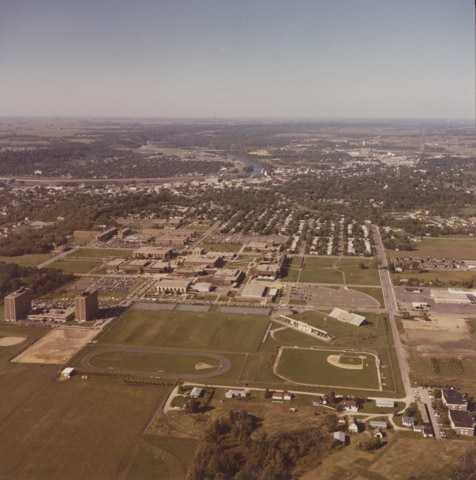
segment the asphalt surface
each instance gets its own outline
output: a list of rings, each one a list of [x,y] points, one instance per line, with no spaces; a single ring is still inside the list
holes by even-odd
[[[377,257],[379,261],[379,275],[383,293],[384,301],[388,316],[393,338],[393,343],[396,353],[400,369],[402,381],[406,397],[405,401],[411,401],[413,398],[413,392],[410,380],[410,372],[407,355],[402,343],[400,337],[396,320],[396,315],[398,311],[398,306],[391,278],[384,246],[378,226],[372,225],[374,236]]]

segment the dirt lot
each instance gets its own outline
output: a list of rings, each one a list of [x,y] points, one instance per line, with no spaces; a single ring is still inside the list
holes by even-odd
[[[18,363],[30,363],[53,364],[63,365],[67,362],[82,348],[98,334],[101,330],[84,327],[69,327],[68,326],[55,328],[11,361]]]
[[[416,320],[402,320],[405,331],[405,337],[408,345],[414,349],[419,353],[425,355],[435,355],[445,357],[471,356],[476,358],[476,338],[471,334],[467,318],[456,315],[431,314],[431,321],[426,321],[422,319]]]

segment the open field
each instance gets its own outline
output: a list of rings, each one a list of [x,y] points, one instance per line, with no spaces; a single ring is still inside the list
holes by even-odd
[[[363,352],[347,352],[344,357],[342,351],[310,348],[306,349],[289,347],[282,347],[281,355],[276,364],[276,374],[285,378],[297,384],[301,384],[330,387],[355,388],[361,390],[379,390],[379,384],[376,360],[373,355]],[[361,362],[361,369],[354,368],[357,361]],[[340,356],[340,362],[330,360]],[[345,361],[347,357],[349,361],[352,357],[352,365]]]
[[[6,409],[3,401],[0,410],[2,429],[0,436],[0,478],[71,479],[117,479],[126,473],[140,451],[135,448],[140,441],[142,432],[147,422],[152,415],[165,391],[159,387],[141,386],[129,386],[120,381],[104,378],[90,378],[85,381],[75,378],[68,382],[60,382],[45,376],[44,371],[39,372],[37,367],[29,367],[37,371],[35,375],[19,375],[15,384],[10,380],[9,396],[13,395],[16,399],[15,408]],[[153,463],[143,467],[153,471]],[[6,385],[3,378],[0,382],[3,391]],[[27,381],[28,390],[22,383]]]
[[[268,317],[257,315],[244,315],[213,312],[162,311],[144,310],[132,308],[107,327],[98,338],[99,342],[106,343],[115,343],[135,345],[143,345],[220,351],[241,352],[252,352],[256,351],[264,335],[269,321]]]
[[[185,479],[187,470],[191,465],[193,461],[195,450],[198,444],[196,440],[185,438],[180,438],[150,435],[145,435],[140,441],[137,453],[127,472],[126,480],[178,480]]]
[[[361,312],[368,319],[368,324],[360,327],[356,327],[327,317],[326,313],[315,311],[292,315],[292,318],[298,319],[326,331],[335,338],[331,343],[325,344],[318,340],[288,328],[283,329],[277,324],[273,324],[274,331],[269,335],[268,340],[264,345],[265,351],[274,352],[278,345],[290,346],[345,349],[370,352],[378,355],[380,361],[383,390],[394,396],[401,395],[401,382],[398,365],[395,355],[388,321],[385,315],[366,312]]]
[[[59,327],[52,330],[47,334],[15,358],[13,361],[17,363],[34,363],[63,365],[71,359],[74,355],[97,335],[98,330],[85,327]]]
[[[79,273],[88,273],[95,268],[101,264],[101,262],[92,260],[83,260],[75,259],[70,260],[64,259],[66,260],[59,260],[54,262],[49,266],[52,268],[56,268],[62,270],[66,273],[72,274]]]
[[[283,280],[294,282],[298,280],[305,283],[341,284],[356,285],[372,285],[379,286],[380,284],[377,270],[374,265],[374,261],[369,259],[349,258],[342,257],[338,258],[314,257],[307,257],[303,258],[294,257],[289,266],[287,275]]]
[[[433,272],[425,272],[421,273],[417,272],[392,273],[392,278],[395,285],[398,285],[401,279],[411,280],[411,284],[414,284],[413,280],[415,280],[417,285],[428,286],[434,285],[449,286],[462,286],[468,282],[471,282],[476,276],[476,271],[435,271]]]
[[[114,249],[104,248],[106,249],[98,248],[81,248],[69,254],[67,258],[94,258],[121,257],[131,257],[133,250],[131,249]]]
[[[468,449],[468,443],[464,441],[448,441],[436,442],[401,434],[392,434],[388,445],[373,452],[366,452],[357,447],[363,435],[359,435],[352,435],[350,445],[343,449],[335,449],[330,455],[325,458],[319,467],[303,475],[301,480],[335,480],[339,479],[354,480],[407,480],[412,477],[430,472],[442,472]],[[402,462],[402,458],[413,458],[419,460]],[[442,479],[447,477],[442,473]]]
[[[416,256],[425,257],[448,258],[468,260],[476,260],[476,239],[472,238],[455,238],[448,237],[444,238],[425,238],[416,244],[417,249],[414,251],[398,251],[400,252],[390,251],[387,252],[389,256]]]
[[[379,287],[352,287],[352,290],[355,290],[366,294],[369,295],[374,298],[379,302],[381,307],[384,307],[384,301],[382,289]]]
[[[0,262],[10,263],[14,263],[21,266],[36,266],[48,260],[52,256],[49,254],[29,254],[27,255],[16,256],[8,257],[4,256],[0,256]]]

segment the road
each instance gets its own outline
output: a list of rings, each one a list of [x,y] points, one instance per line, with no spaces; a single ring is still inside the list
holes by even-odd
[[[398,311],[398,306],[393,285],[388,267],[388,263],[380,231],[378,226],[372,225],[374,236],[377,258],[379,261],[379,275],[383,293],[384,301],[391,328],[394,346],[400,369],[402,381],[406,397],[405,402],[411,402],[414,396],[410,380],[410,372],[407,353],[405,350],[401,341],[396,319],[396,315]]]

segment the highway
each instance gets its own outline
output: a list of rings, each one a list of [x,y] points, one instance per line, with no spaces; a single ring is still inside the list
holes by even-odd
[[[388,267],[388,263],[380,231],[378,226],[372,225],[374,236],[377,258],[379,262],[379,275],[383,293],[384,301],[392,332],[393,342],[397,357],[401,374],[402,381],[406,397],[406,402],[413,401],[414,396],[410,380],[410,372],[407,353],[405,350],[401,341],[396,319],[396,315],[398,311],[398,306],[393,285]]]

